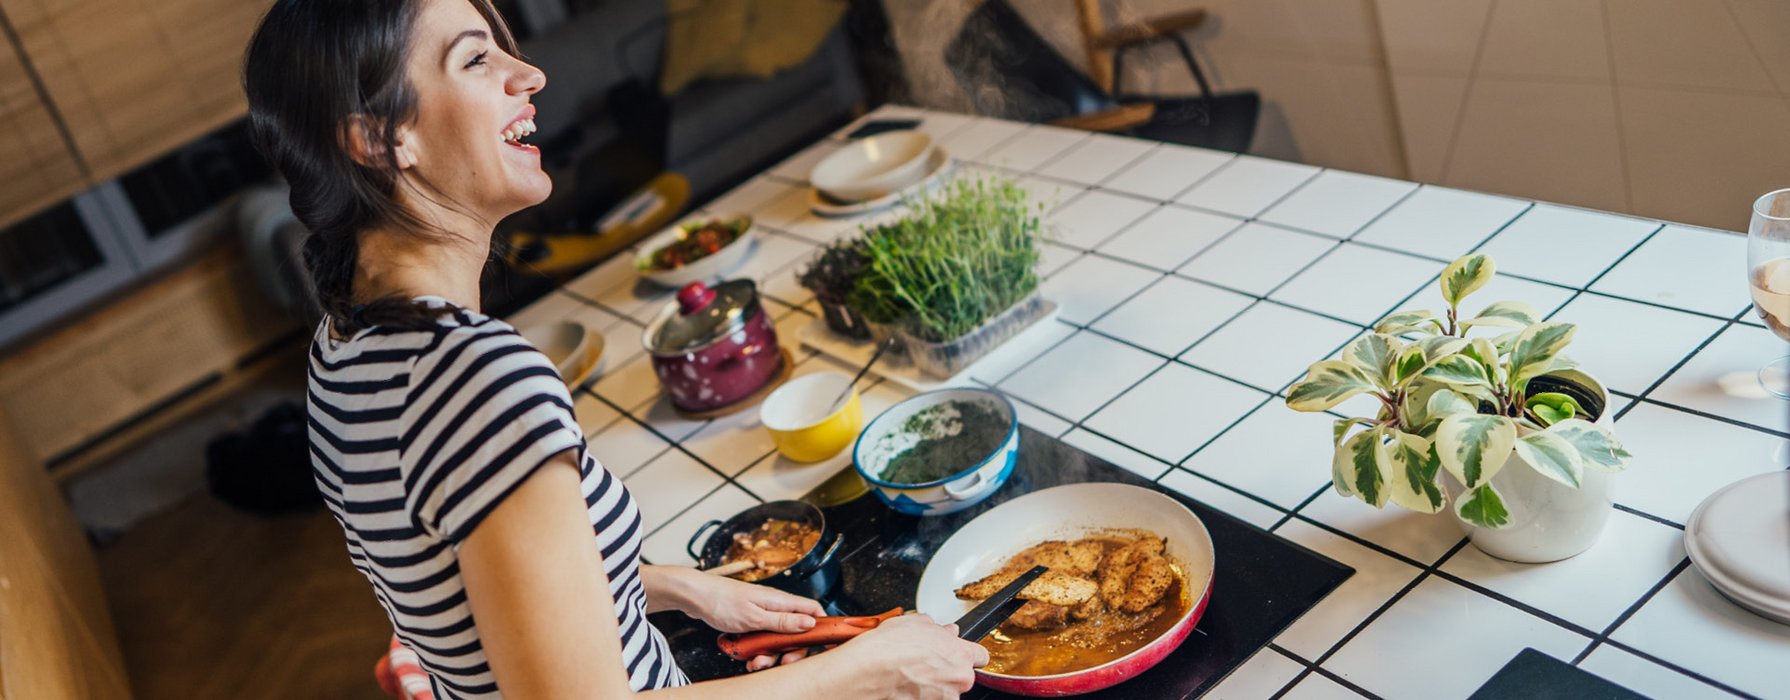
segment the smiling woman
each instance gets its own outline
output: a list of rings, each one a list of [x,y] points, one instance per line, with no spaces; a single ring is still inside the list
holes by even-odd
[[[518,57],[511,36],[487,0],[277,0],[252,41],[244,71],[253,131],[259,146],[291,184],[293,211],[308,230],[305,259],[326,316],[313,337],[308,384],[309,437],[315,481],[344,532],[352,564],[368,579],[403,645],[416,653],[438,697],[623,697],[637,691],[665,689],[675,697],[951,696],[968,689],[987,653],[920,615],[893,621],[795,670],[778,668],[744,678],[690,686],[647,613],[677,609],[723,632],[807,631],[824,612],[814,600],[690,569],[642,565],[643,517],[627,488],[587,451],[568,392],[549,361],[505,322],[479,313],[479,283],[496,221],[545,200],[552,186],[535,147],[522,141],[535,129],[532,97],[546,85],[543,73]],[[797,652],[747,662],[755,671],[804,658]]]

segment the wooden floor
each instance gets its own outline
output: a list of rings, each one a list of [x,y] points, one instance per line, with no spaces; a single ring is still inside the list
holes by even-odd
[[[142,700],[189,699],[383,698],[370,671],[389,638],[390,628],[365,579],[349,565],[340,527],[322,509],[310,515],[269,518],[244,514],[206,495],[198,495],[169,511],[140,522],[97,554],[135,695]]]

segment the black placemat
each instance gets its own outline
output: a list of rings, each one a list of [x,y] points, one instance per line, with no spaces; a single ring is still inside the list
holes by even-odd
[[[1207,525],[1216,551],[1213,597],[1195,630],[1179,648],[1151,670],[1113,688],[1084,698],[1187,698],[1208,690],[1354,572],[1349,568],[1028,428],[1022,430],[1019,462],[1013,476],[996,494],[974,508],[947,516],[920,518],[896,514],[868,494],[838,505],[826,505],[839,491],[856,492],[862,484],[850,469],[806,497],[822,505],[829,522],[844,532],[847,541],[841,585],[828,606],[846,614],[871,614],[899,606],[912,610],[919,579],[927,562],[949,536],[980,513],[1026,493],[1063,484],[1090,482],[1119,482],[1152,488],[1185,503]],[[742,665],[723,656],[715,646],[716,632],[679,614],[661,614],[652,619],[668,637],[681,667],[694,681],[742,674]],[[970,698],[1011,697],[978,687],[964,696]]]
[[[1525,648],[1514,657],[1472,695],[1469,700],[1648,700],[1644,696],[1596,675],[1531,648]]]

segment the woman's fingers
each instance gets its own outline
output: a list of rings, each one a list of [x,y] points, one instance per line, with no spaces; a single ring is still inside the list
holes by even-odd
[[[777,658],[767,655],[755,656],[746,663],[746,670],[749,672],[754,672],[768,668],[777,663]]]
[[[802,649],[784,654],[778,663],[785,664],[789,664],[804,659],[808,654],[808,649]]]
[[[799,613],[815,617],[825,616],[825,609],[815,600],[766,587],[761,587],[761,595],[758,601],[762,607],[770,610]]]
[[[814,627],[816,622],[814,617],[800,613],[761,611],[763,618],[763,629],[779,632],[804,632]]]

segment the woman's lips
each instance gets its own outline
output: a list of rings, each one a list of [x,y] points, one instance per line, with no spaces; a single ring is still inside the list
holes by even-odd
[[[521,139],[533,134],[537,129],[534,119],[536,112],[535,107],[531,104],[525,106],[515,119],[500,132],[500,136],[503,142],[519,149],[538,153],[539,148],[521,142]]]

